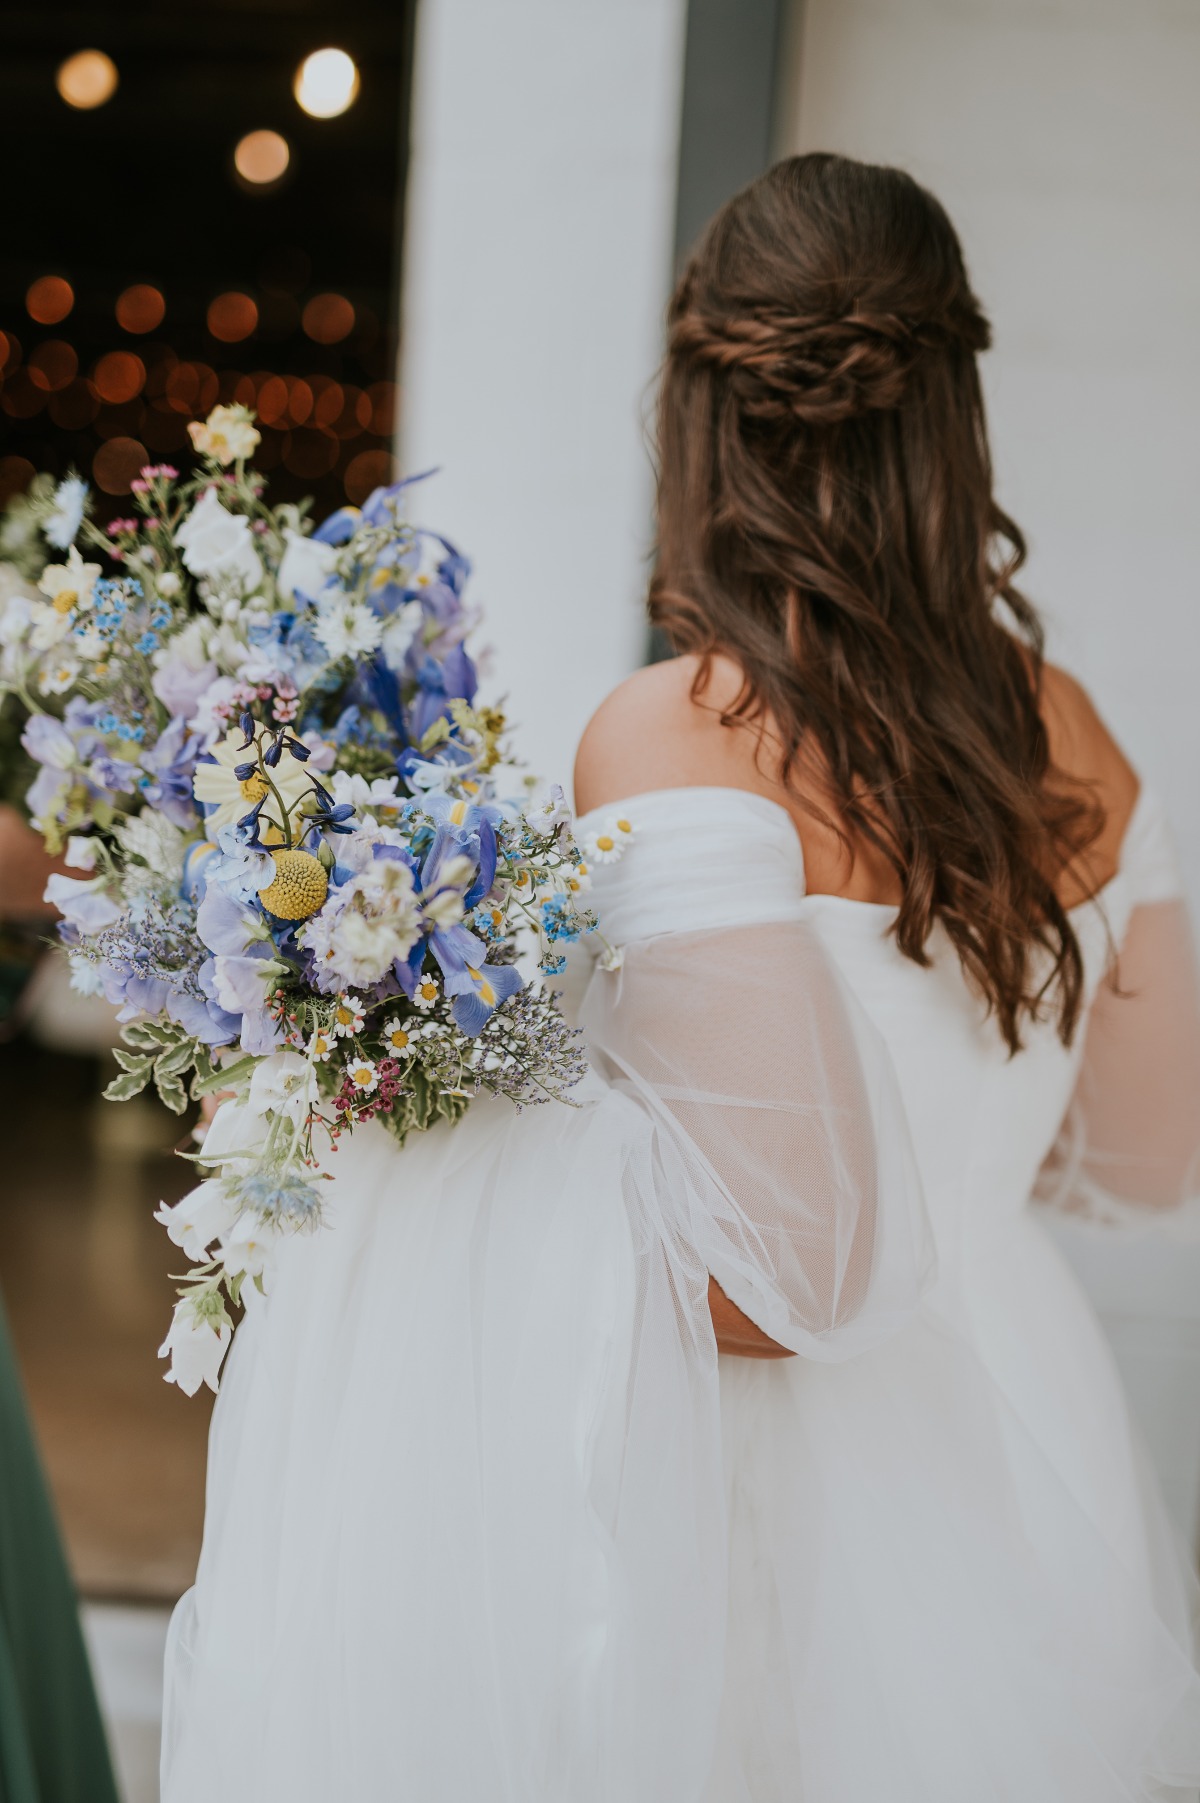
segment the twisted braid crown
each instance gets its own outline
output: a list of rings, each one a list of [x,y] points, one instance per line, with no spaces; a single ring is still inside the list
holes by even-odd
[[[973,353],[989,347],[989,323],[973,300],[960,298],[940,314],[914,319],[857,304],[841,315],[821,317],[763,307],[734,315],[705,308],[696,297],[691,281],[685,278],[671,306],[668,355],[724,375],[746,416],[769,422],[832,426],[873,410],[891,409],[901,405],[914,369],[922,359],[957,348]]]

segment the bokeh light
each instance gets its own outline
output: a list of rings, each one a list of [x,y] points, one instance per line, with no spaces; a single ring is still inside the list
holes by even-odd
[[[106,353],[98,361],[93,372],[93,383],[101,401],[118,404],[130,401],[140,394],[146,379],[146,368],[141,358],[126,350]]]
[[[165,317],[165,301],[161,292],[154,286],[147,284],[134,284],[124,290],[117,300],[115,310],[117,320],[122,329],[132,334],[143,334],[155,330]]]
[[[63,62],[57,70],[56,84],[60,97],[70,106],[78,110],[88,110],[102,105],[112,97],[118,85],[118,71],[111,58],[103,52],[95,49],[85,49],[74,54]]]
[[[290,151],[286,139],[271,129],[254,130],[242,137],[235,147],[234,158],[235,168],[244,181],[253,186],[269,186],[279,181],[287,170],[290,160]]]
[[[98,487],[109,495],[129,494],[132,483],[148,460],[146,446],[132,437],[117,436],[101,445],[92,461],[92,472]]]
[[[58,276],[48,275],[39,278],[30,285],[26,295],[26,310],[35,322],[46,325],[57,324],[71,312],[75,297],[70,283]]]
[[[289,393],[287,382],[279,375],[267,375],[258,387],[257,400],[257,410],[260,421],[269,426],[277,426],[284,421],[288,409]]]
[[[359,71],[352,58],[344,50],[328,47],[312,52],[298,67],[293,84],[294,95],[301,108],[311,116],[323,119],[335,117],[345,112],[357,98],[360,85]]]
[[[346,338],[354,328],[355,314],[353,306],[346,297],[336,293],[322,293],[311,298],[303,308],[302,323],[305,334],[315,342],[322,344],[335,344]]]
[[[78,357],[73,347],[63,340],[47,340],[40,345],[31,353],[28,364],[30,376],[35,385],[51,393],[64,389],[74,380],[78,371]]]
[[[250,295],[237,291],[229,291],[217,296],[209,305],[206,318],[208,330],[212,336],[222,342],[230,343],[239,342],[251,336],[258,325],[258,308]]]
[[[397,466],[394,458],[387,452],[380,450],[359,452],[350,462],[346,469],[344,477],[344,487],[347,500],[354,505],[361,505],[375,488],[386,485],[396,479]]]
[[[397,392],[395,383],[387,381],[381,381],[371,385],[366,394],[369,416],[365,423],[375,435],[382,437],[390,436],[394,430]]]

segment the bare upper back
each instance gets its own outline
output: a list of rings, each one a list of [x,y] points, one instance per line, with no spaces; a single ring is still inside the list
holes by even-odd
[[[773,735],[745,725],[723,725],[721,715],[735,702],[741,686],[740,672],[731,660],[716,656],[704,693],[692,697],[700,660],[686,655],[639,670],[614,690],[594,715],[581,740],[575,767],[575,801],[580,813],[651,790],[712,785],[745,789],[773,800],[791,813],[803,846],[808,890],[870,902],[896,903],[900,895],[899,879],[879,851],[863,843],[849,850],[834,822],[818,817],[828,809],[818,769],[799,767],[787,789],[777,779]],[[1088,786],[1105,813],[1104,831],[1085,859],[1063,873],[1059,893],[1070,906],[1105,883],[1116,870],[1122,839],[1137,797],[1138,779],[1081,685],[1063,671],[1047,665],[1043,683],[1043,711],[1054,768]],[[803,804],[813,802],[817,815]]]

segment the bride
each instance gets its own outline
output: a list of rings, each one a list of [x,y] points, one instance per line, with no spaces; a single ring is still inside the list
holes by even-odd
[[[298,1803],[1129,1803],[1200,1795],[1200,1709],[1190,1589],[1091,1309],[1040,1224],[1032,1199],[1120,1221],[1178,1209],[1199,1185],[1200,1006],[1180,886],[1161,813],[1075,682],[1043,663],[1038,618],[1014,585],[1022,539],[993,499],[976,358],[990,335],[944,212],[904,174],[811,155],[780,164],[717,215],[673,297],[660,412],[659,560],[651,612],[681,656],[631,677],[585,731],[576,773],[603,928],[624,964],[577,973],[592,1071],[573,1109],[483,1102],[400,1151],[376,1128],[342,1152],[328,1231],[290,1241],[271,1292],[241,1328],[214,1418],[204,1555],[171,1631],[164,1755],[165,1803],[282,1798]]]

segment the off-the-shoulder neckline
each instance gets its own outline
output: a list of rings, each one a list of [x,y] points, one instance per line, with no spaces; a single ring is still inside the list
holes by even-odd
[[[883,916],[895,916],[898,912],[897,903],[873,902],[826,892],[812,892],[807,889],[803,845],[793,817],[783,805],[757,791],[740,788],[735,785],[681,785],[653,789],[622,797],[593,809],[578,819],[577,826],[584,830],[586,822],[624,812],[635,814],[638,802],[658,800],[683,794],[733,796],[745,802],[756,803],[769,810],[785,824],[795,848],[803,887],[803,899],[814,903],[832,905]],[[1124,854],[1139,816],[1147,802],[1148,792],[1145,784],[1141,783],[1122,838],[1119,862],[1112,876],[1092,895],[1073,905],[1069,914],[1101,903],[1111,889],[1125,874]]]

